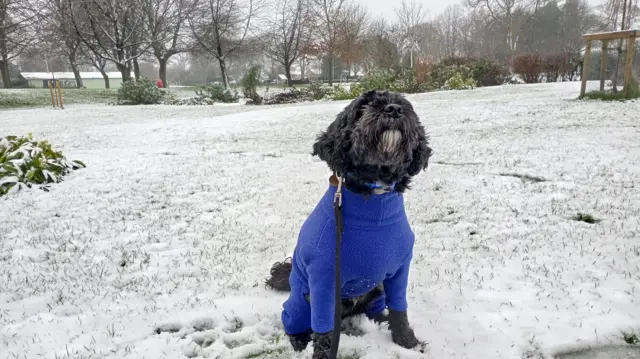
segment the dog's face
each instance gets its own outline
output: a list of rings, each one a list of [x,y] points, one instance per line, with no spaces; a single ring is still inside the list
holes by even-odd
[[[321,133],[313,147],[313,153],[328,164],[331,170],[340,174],[348,173],[363,183],[369,182],[400,183],[396,190],[400,192],[407,188],[410,178],[426,168],[431,152],[425,132],[410,102],[401,95],[387,92],[369,91],[352,101],[338,116],[325,132]]]

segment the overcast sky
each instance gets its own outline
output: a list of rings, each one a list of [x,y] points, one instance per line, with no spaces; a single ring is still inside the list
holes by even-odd
[[[375,18],[381,16],[389,20],[395,20],[396,16],[395,15],[394,8],[399,7],[401,3],[401,0],[354,0],[366,6],[370,14]],[[430,17],[434,17],[441,13],[446,7],[452,4],[461,3],[461,0],[416,0],[419,2],[423,3],[428,12]],[[586,0],[593,5],[599,5],[605,1],[603,0]]]

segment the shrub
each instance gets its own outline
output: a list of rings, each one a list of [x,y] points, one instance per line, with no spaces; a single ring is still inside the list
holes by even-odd
[[[392,69],[376,69],[368,72],[364,77],[360,84],[362,91],[371,90],[389,91],[407,93],[414,93],[425,92],[426,90],[425,84],[417,81],[416,72],[414,69],[405,68],[400,70]]]
[[[267,105],[285,104],[314,101],[313,92],[308,89],[303,89],[291,88],[275,94],[265,99],[263,104]]]
[[[450,57],[444,59],[434,66],[428,75],[430,86],[437,89],[442,87],[446,81],[459,72],[463,78],[472,77],[475,81],[477,86],[495,86],[503,84],[509,75],[507,68],[502,64],[485,59],[461,57]]]
[[[74,170],[85,167],[85,164],[79,161],[69,161],[59,152],[55,151],[47,141],[34,141],[31,134],[26,137],[7,136],[0,139],[0,197],[12,191],[16,191],[26,187],[30,188],[34,185],[41,185],[38,187],[48,192],[48,184],[62,182],[63,176]]]
[[[363,91],[362,87],[356,84],[351,85],[349,90],[348,90],[341,86],[337,85],[333,88],[333,92],[331,95],[331,99],[335,101],[344,100],[349,100],[354,99],[361,95]]]
[[[201,85],[200,88],[195,91],[196,95],[200,100],[205,101],[204,98],[215,102],[230,103],[238,102],[239,99],[237,91],[224,88],[222,85],[215,84],[213,85]]]
[[[443,87],[443,89],[450,90],[457,90],[472,89],[477,87],[476,82],[473,78],[470,77],[464,78],[461,73],[457,72],[448,80]]]
[[[431,71],[428,76],[428,87],[434,90],[444,88],[447,82],[457,74],[464,78],[464,79],[472,77],[471,69],[464,65],[460,65],[441,63],[433,67],[435,68]]]
[[[162,102],[165,94],[165,92],[157,87],[155,83],[145,78],[142,78],[136,81],[131,80],[124,82],[118,90],[117,102],[120,104],[129,105],[143,105],[158,104]]]
[[[261,104],[263,99],[257,92],[257,88],[260,83],[261,66],[256,65],[251,67],[247,73],[241,80],[241,85],[243,88],[243,93],[244,97],[250,99],[253,104]]]
[[[572,67],[570,63],[570,58],[569,54],[565,53],[552,53],[541,56],[541,69],[546,80],[546,82],[556,82],[560,77],[561,81],[570,77],[572,71]]]
[[[526,83],[537,83],[541,81],[542,77],[543,70],[542,61],[541,57],[537,54],[533,53],[525,53],[514,56],[513,61],[513,68],[515,73],[519,74]]]
[[[333,91],[332,88],[324,86],[321,81],[311,81],[307,91],[301,91],[307,94],[304,96],[310,96],[312,100],[322,100],[328,97],[330,97]]]

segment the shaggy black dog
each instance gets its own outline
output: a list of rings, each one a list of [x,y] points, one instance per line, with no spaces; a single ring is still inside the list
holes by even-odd
[[[313,339],[314,359],[327,359],[334,325],[340,329],[339,323],[333,323],[333,259],[335,255],[335,221],[331,208],[337,178],[344,177],[343,208],[345,229],[342,245],[342,318],[363,314],[377,322],[388,322],[393,341],[402,347],[413,348],[420,344],[409,324],[406,309],[406,291],[414,238],[406,217],[402,195],[409,187],[411,178],[426,168],[432,152],[424,129],[410,102],[399,94],[376,91],[369,91],[353,101],[337,117],[327,130],[319,135],[313,147],[313,155],[319,156],[337,176],[333,176],[330,188],[303,226],[292,260],[274,264],[266,284],[275,290],[292,292],[285,305],[282,318],[285,329],[295,350],[302,351]]]

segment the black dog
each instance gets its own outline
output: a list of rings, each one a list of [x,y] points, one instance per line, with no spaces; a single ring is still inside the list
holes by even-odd
[[[410,102],[400,95],[387,92],[370,91],[357,98],[341,112],[327,130],[320,135],[313,147],[313,155],[319,156],[337,176],[332,176],[330,188],[302,227],[292,260],[274,264],[266,284],[273,289],[291,293],[282,313],[283,324],[295,350],[302,351],[312,339],[314,346],[313,359],[327,359],[334,325],[339,331],[340,323],[333,323],[334,293],[335,219],[332,211],[333,199],[338,181],[344,179],[343,200],[344,231],[342,245],[341,282],[343,317],[364,314],[376,322],[388,322],[393,341],[404,348],[414,348],[420,344],[408,322],[406,296],[409,267],[412,256],[414,237],[405,214],[402,193],[408,189],[412,177],[427,167],[431,151],[426,134]]]

